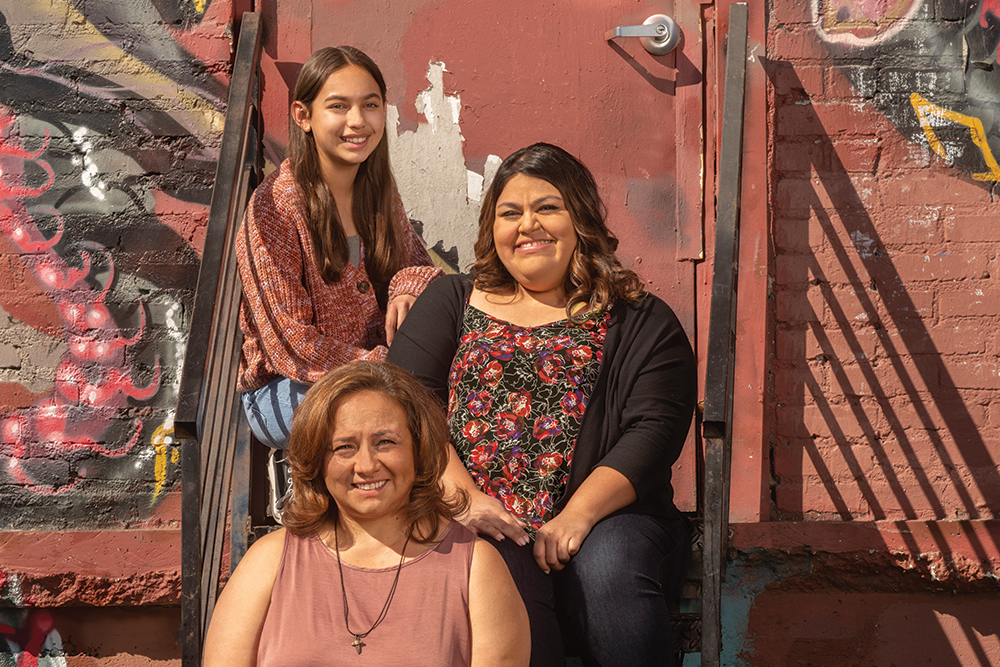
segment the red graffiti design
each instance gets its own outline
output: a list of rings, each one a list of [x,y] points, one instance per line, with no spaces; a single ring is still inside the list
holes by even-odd
[[[989,23],[987,17],[991,13],[995,18],[1000,18],[1000,0],[984,0],[981,8],[980,17],[980,27],[989,28]]]
[[[85,474],[82,470],[65,484],[54,486],[36,482],[25,463],[30,451],[36,457],[39,450],[49,457],[83,449],[107,457],[119,457],[130,452],[139,440],[143,423],[135,418],[131,435],[119,443],[101,443],[118,410],[126,406],[127,397],[146,401],[159,390],[160,372],[159,358],[155,362],[152,379],[146,387],[135,386],[128,348],[140,340],[146,327],[145,307],[139,307],[140,319],[137,333],[129,339],[123,336],[104,302],[114,279],[114,266],[109,252],[97,244],[83,243],[79,255],[80,269],[67,264],[54,248],[63,235],[63,220],[57,211],[47,207],[27,208],[22,200],[41,195],[55,182],[52,167],[39,157],[50,141],[47,132],[41,148],[31,153],[10,142],[7,131],[15,119],[10,116],[0,116],[0,156],[32,163],[47,174],[44,184],[36,188],[13,182],[24,177],[23,166],[20,173],[0,169],[0,229],[21,253],[25,265],[32,271],[39,285],[58,307],[68,348],[55,373],[53,389],[29,408],[0,418],[0,435],[12,460],[10,473],[18,483],[40,494],[59,494],[76,486]],[[94,290],[89,282],[93,256],[102,254],[108,275],[100,291]],[[32,212],[42,212],[55,217],[58,230],[46,239],[33,220]]]
[[[7,648],[14,649],[15,667],[38,667],[40,658],[46,650],[51,657],[53,648],[60,655],[63,649],[61,639],[55,630],[53,617],[45,610],[22,610],[13,617],[0,620],[0,638],[6,642]],[[9,577],[5,571],[0,570],[0,599],[13,604],[15,608],[22,607],[31,602],[22,598],[16,578]],[[56,664],[65,664],[65,660],[61,659]]]
[[[979,25],[984,28],[990,29],[990,23],[988,19],[989,14],[993,16],[995,20],[1000,21],[1000,0],[984,0],[980,12],[980,18]],[[999,59],[1000,57],[1000,43],[997,46],[997,53]]]

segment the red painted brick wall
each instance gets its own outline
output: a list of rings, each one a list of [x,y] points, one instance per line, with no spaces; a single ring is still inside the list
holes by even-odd
[[[1000,387],[997,282],[1000,276],[996,253],[1000,208],[993,191],[1000,174],[988,165],[1000,138],[985,105],[994,103],[1000,75],[965,64],[961,41],[991,40],[994,62],[997,36],[982,25],[978,8],[955,2],[867,3],[834,0],[815,3],[775,0],[770,5],[766,70],[770,81],[771,199],[776,319],[772,390],[775,409],[770,428],[772,455],[772,519],[990,519],[1000,508],[1000,438],[991,404]],[[942,110],[928,122],[932,135],[922,127],[916,94]],[[986,123],[981,146],[974,143],[972,129],[978,116]],[[941,154],[934,153],[928,135],[941,140]]]

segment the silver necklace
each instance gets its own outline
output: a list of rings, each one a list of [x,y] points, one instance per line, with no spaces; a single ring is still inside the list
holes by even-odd
[[[399,578],[406,550],[411,537],[409,533],[404,544],[396,574],[386,601],[379,615],[372,626],[365,633],[355,633],[350,629],[348,620],[349,609],[344,582],[339,545],[339,532],[335,525],[335,547],[337,552],[338,566],[342,591],[345,627],[348,633],[353,636],[354,640],[351,645],[356,648],[358,654],[362,654],[362,648],[366,645],[363,641],[384,619],[393,598]]]

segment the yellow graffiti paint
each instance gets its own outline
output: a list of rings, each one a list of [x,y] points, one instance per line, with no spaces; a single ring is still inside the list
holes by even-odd
[[[950,121],[969,128],[971,141],[979,148],[990,171],[971,174],[974,179],[980,181],[1000,181],[1000,168],[989,146],[983,124],[978,118],[940,107],[930,102],[917,93],[912,93],[910,100],[931,149],[942,158],[949,159],[947,152],[932,127],[934,119]]]
[[[193,4],[195,8],[200,14],[204,13],[206,6],[206,0],[193,0]]]
[[[179,450],[172,445],[173,440],[171,436],[174,431],[172,419],[159,426],[152,435],[151,442],[155,452],[154,474],[156,483],[154,493],[150,503],[151,507],[157,502],[163,490],[167,475],[167,463],[169,454],[170,463],[177,464],[179,460]]]

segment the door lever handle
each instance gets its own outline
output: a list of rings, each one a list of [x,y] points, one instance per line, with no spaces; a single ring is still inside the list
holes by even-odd
[[[677,24],[672,18],[662,14],[657,14],[646,19],[642,25],[632,26],[619,26],[607,31],[604,38],[609,41],[617,37],[639,37],[643,47],[650,53],[654,55],[664,55],[669,53],[677,47],[681,38],[681,30]]]

